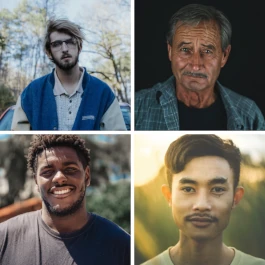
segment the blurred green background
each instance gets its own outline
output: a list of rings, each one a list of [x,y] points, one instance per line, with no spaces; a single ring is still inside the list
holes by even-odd
[[[130,185],[131,181],[130,170],[130,154],[131,150],[130,143],[130,135],[80,135],[86,142],[86,147],[91,150],[91,161],[90,165],[91,179],[91,185],[87,188],[86,197],[87,210],[98,214],[116,223],[130,233],[131,229],[130,222]],[[11,205],[17,202],[23,201],[35,197],[40,197],[35,188],[35,183],[31,174],[27,169],[27,164],[25,155],[27,155],[29,144],[32,139],[33,135],[7,135],[1,134],[0,139],[0,209]]]
[[[166,183],[165,170],[162,164],[158,158],[161,152],[163,157],[165,151],[160,148],[163,144],[161,134],[159,140],[155,135],[149,142],[137,135],[136,140],[135,157],[137,157],[135,165],[135,174],[141,173],[141,177],[136,177],[135,188],[134,192],[135,202],[135,264],[138,265],[160,253],[169,247],[175,245],[178,240],[178,230],[173,221],[171,210],[161,191],[162,184]],[[241,179],[240,183],[245,189],[245,195],[237,207],[232,212],[229,225],[224,233],[224,241],[226,245],[234,247],[246,253],[265,259],[265,174],[265,148],[260,152],[256,152],[256,157],[246,151],[244,146],[242,154],[243,158],[241,172]],[[142,181],[146,173],[142,173],[143,166],[150,169],[155,168],[159,168],[152,178],[145,183]],[[249,149],[255,149],[254,143],[250,142],[258,138],[254,135],[247,135],[243,140],[249,145]],[[265,145],[265,136],[262,137],[259,146],[261,150]],[[239,141],[240,145],[236,143],[239,148],[242,147]],[[141,178],[142,183],[137,185]],[[257,160],[257,153],[260,158]],[[164,139],[169,138],[166,135]],[[147,157],[146,162],[144,157]]]

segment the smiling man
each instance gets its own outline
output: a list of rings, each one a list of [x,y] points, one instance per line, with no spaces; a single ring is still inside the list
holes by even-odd
[[[117,265],[130,265],[130,235],[114,223],[94,213],[87,212],[85,201],[86,189],[90,184],[90,152],[85,146],[84,140],[75,135],[39,135],[32,141],[28,156],[28,167],[33,173],[37,188],[42,200],[42,209],[37,211],[20,215],[0,224],[0,264],[25,264],[29,265],[44,264],[54,265],[63,264],[67,265],[84,264],[100,265],[104,264]]]
[[[62,19],[60,20],[50,20],[47,25],[47,29],[44,42],[44,48],[46,53],[49,58],[56,66],[51,73],[32,82],[26,87],[17,101],[12,123],[11,130],[113,130],[126,130],[126,128],[118,102],[113,92],[108,85],[95,77],[89,75],[84,67],[80,67],[78,63],[79,54],[81,53],[84,36],[79,26],[72,22]]]
[[[242,252],[233,247],[229,247],[224,244],[222,235],[229,222],[230,216],[232,211],[240,201],[244,193],[244,188],[238,185],[239,181],[241,156],[240,151],[231,140],[223,140],[217,136],[213,135],[185,135],[170,144],[165,156],[165,162],[168,184],[162,186],[162,191],[168,203],[172,210],[173,219],[179,230],[179,240],[175,246],[170,247],[159,255],[141,265],[235,265],[265,265],[265,260],[257,258]]]
[[[190,4],[182,8],[173,15],[170,21],[170,26],[167,38],[168,57],[171,62],[171,66],[173,74],[167,81],[160,83],[149,89],[144,89],[136,92],[135,103],[135,130],[265,130],[265,124],[264,117],[254,101],[238,94],[222,85],[218,80],[220,72],[227,62],[231,49],[232,26],[226,16],[220,11],[210,6],[195,4]]]

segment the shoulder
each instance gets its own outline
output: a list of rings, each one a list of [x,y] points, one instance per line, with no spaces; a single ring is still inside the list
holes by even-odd
[[[258,108],[256,104],[253,100],[234,91],[224,86],[222,86],[219,82],[219,90],[221,95],[223,99],[228,99],[235,107],[239,107],[243,109],[243,108],[248,107],[253,107]]]
[[[54,84],[54,77],[53,72],[51,73],[36,79],[30,82],[28,86],[22,91],[22,94],[21,99],[23,99],[29,95],[34,95],[39,94],[35,92],[40,92],[44,89],[42,88],[46,88],[46,84],[45,86],[43,85],[48,83],[47,82],[48,80],[51,85],[48,85],[48,89],[50,86]]]
[[[46,82],[47,79],[51,79],[51,81],[54,80],[53,72],[55,71],[52,71],[52,72],[48,74],[33,80],[33,82],[32,80],[28,86],[29,87],[39,85],[45,82]]]
[[[159,98],[163,95],[167,95],[170,96],[175,93],[175,78],[176,77],[172,76],[171,77],[166,80],[167,81],[156,83],[153,87],[145,89],[138,90],[135,94],[135,102],[136,108],[143,104],[144,105],[148,105],[157,104],[155,103],[159,102]]]
[[[93,213],[95,225],[97,230],[100,231],[101,231],[101,235],[107,238],[112,239],[119,240],[130,241],[130,234],[128,233],[123,229],[119,226],[113,222],[105,218]]]
[[[170,257],[169,252],[170,247],[169,249],[168,247],[168,249],[164,251],[158,255],[151,259],[141,264],[142,265],[173,265],[173,264]]]
[[[232,248],[235,252],[235,256],[233,261],[231,265],[241,264],[244,265],[265,265],[265,260],[260,258],[255,257],[251,255],[245,253],[234,248]]]
[[[17,216],[11,218],[7,220],[0,224],[0,238],[1,236],[10,237],[20,237],[24,235],[29,233],[29,231],[33,231],[35,226],[33,225],[37,223],[37,219],[39,214],[39,210],[35,211],[21,214]]]
[[[156,100],[157,95],[158,91],[163,90],[164,88],[163,86],[165,82],[163,83],[158,83],[154,85],[154,86],[150,88],[142,89],[136,92],[135,95],[135,102],[140,101],[148,99],[149,100]]]
[[[108,90],[113,92],[109,85],[105,82],[94,76],[93,76],[86,71],[86,68],[85,71],[83,81],[83,85],[88,86],[86,85],[92,86],[96,86],[98,90],[99,89],[103,89]]]

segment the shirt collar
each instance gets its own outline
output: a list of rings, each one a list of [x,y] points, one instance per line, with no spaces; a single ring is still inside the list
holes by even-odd
[[[67,91],[65,89],[61,83],[57,75],[57,74],[55,69],[54,74],[55,82],[53,91],[54,95],[54,96],[58,96],[64,94],[71,96],[78,92],[79,93],[83,93],[83,89],[82,84],[83,79],[85,70],[86,69],[82,68],[82,73],[78,83],[75,89],[71,95],[69,95]]]

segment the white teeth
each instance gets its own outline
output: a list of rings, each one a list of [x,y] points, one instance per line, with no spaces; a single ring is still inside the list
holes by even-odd
[[[65,189],[67,190],[61,190],[52,192],[55,194],[58,195],[64,194],[70,192],[70,189]]]

